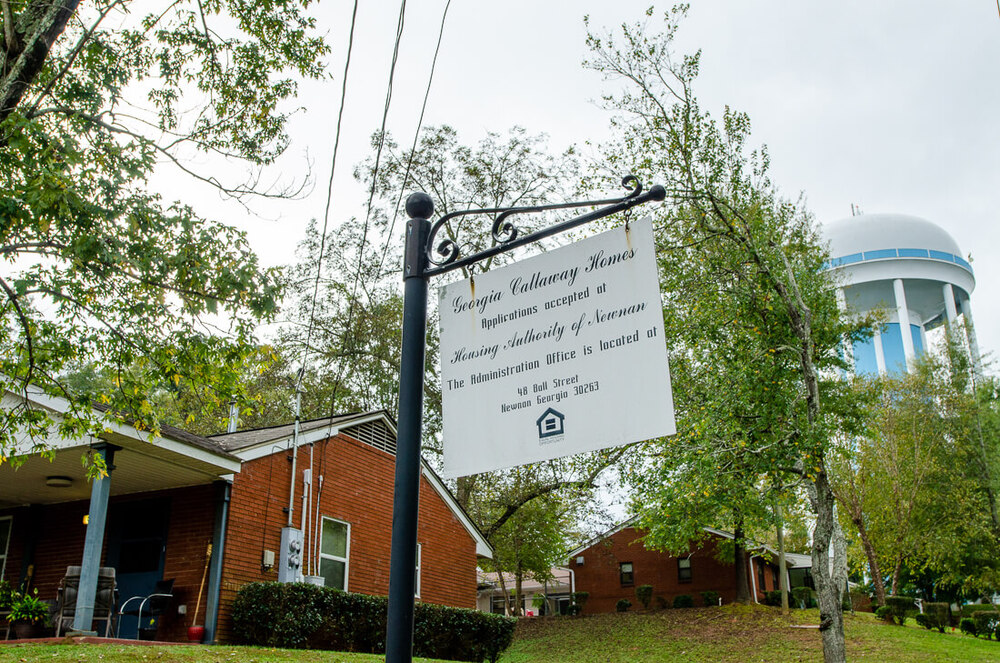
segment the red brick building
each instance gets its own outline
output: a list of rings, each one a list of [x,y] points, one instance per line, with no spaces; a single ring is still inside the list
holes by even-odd
[[[0,579],[37,590],[40,598],[53,601],[68,566],[92,564],[115,568],[120,605],[131,596],[152,594],[158,581],[173,579],[172,597],[158,619],[156,638],[184,641],[195,616],[208,630],[207,641],[228,639],[231,634],[230,606],[240,586],[251,581],[277,580],[281,531],[291,516],[294,527],[303,529],[302,569],[348,591],[387,594],[394,475],[395,425],[383,411],[301,423],[293,491],[291,426],[240,432],[208,439],[165,426],[159,437],[110,421],[102,438],[47,441],[55,451],[52,462],[26,448],[27,461],[15,471],[9,463],[0,464]],[[433,471],[424,464],[420,495],[418,595],[420,601],[475,608],[477,557],[492,555],[488,544]],[[79,461],[87,452],[107,455],[110,473],[100,481],[88,482]],[[30,405],[46,408],[56,420],[66,404],[57,399],[34,394]],[[123,636],[135,637],[137,618],[121,619]],[[4,395],[4,407],[16,406],[18,396]],[[312,483],[302,480],[311,468]],[[103,622],[94,625],[103,634]]]
[[[657,607],[665,600],[670,606],[677,595],[690,595],[697,607],[703,604],[700,592],[716,591],[725,604],[734,601],[736,594],[736,569],[734,565],[720,560],[718,546],[724,540],[733,538],[732,534],[705,527],[707,537],[687,555],[678,557],[646,548],[642,541],[644,532],[632,526],[632,520],[627,522],[568,554],[568,567],[574,571],[576,591],[587,591],[589,595],[583,613],[614,612],[618,601],[624,597],[638,608],[635,588],[644,585],[652,585],[654,598],[649,607]],[[768,560],[773,556],[762,557],[763,548],[749,551],[747,577],[756,600],[762,603],[765,592],[778,588],[778,565]]]

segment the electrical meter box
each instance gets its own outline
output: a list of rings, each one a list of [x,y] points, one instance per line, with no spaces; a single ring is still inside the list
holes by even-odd
[[[303,534],[300,529],[292,527],[285,527],[281,529],[280,551],[278,573],[278,582],[299,582],[303,579],[301,570],[303,547]]]

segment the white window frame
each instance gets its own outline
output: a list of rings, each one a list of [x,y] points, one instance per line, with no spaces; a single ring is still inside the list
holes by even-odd
[[[420,598],[421,594],[421,576],[422,554],[422,544],[418,542],[416,549],[415,581],[415,598]]]
[[[2,528],[4,521],[6,521],[7,529],[6,545],[5,546],[0,557],[0,582],[5,578],[5,569],[8,558],[9,549],[13,531],[12,525],[13,517],[11,516],[2,516],[0,519],[0,528]]]
[[[322,549],[322,528],[320,534],[319,558],[335,561],[343,562],[345,566],[344,571],[344,585],[341,589],[348,592],[349,579],[351,536],[351,525],[349,522],[326,516],[322,516],[322,526],[324,528],[327,520],[339,524],[345,525],[347,529],[345,553],[345,557],[340,557],[332,554],[324,553]]]

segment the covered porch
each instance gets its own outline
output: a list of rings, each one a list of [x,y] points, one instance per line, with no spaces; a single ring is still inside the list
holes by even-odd
[[[139,600],[128,604],[125,616],[119,620],[116,614],[130,597],[169,594],[143,606],[144,636],[164,640],[186,640],[196,612],[198,624],[206,626],[205,642],[214,642],[231,476],[240,470],[240,460],[209,440],[168,426],[156,437],[108,418],[101,436],[73,440],[50,438],[45,442],[54,452],[52,459],[31,452],[16,471],[8,461],[0,465],[0,577],[15,587],[38,592],[38,598],[55,603],[62,609],[61,632],[102,635],[137,637]],[[7,391],[2,407],[43,407],[57,422],[67,403],[55,398],[32,394],[28,400]],[[82,459],[89,453],[103,455],[109,471],[106,476],[88,482]],[[108,575],[113,576],[114,595],[108,612]],[[27,452],[32,446],[24,439],[20,450]],[[75,591],[61,591],[62,585],[76,586]]]

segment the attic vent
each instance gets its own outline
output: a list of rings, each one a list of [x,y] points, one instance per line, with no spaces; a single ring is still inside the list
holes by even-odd
[[[377,420],[343,429],[344,433],[358,440],[395,456],[396,450],[396,442],[395,437],[390,429],[381,420]]]

